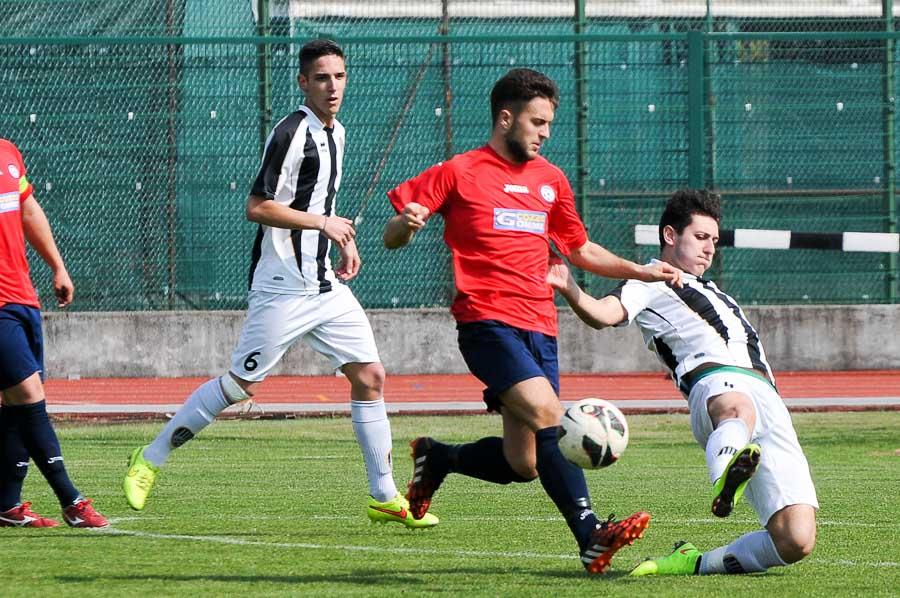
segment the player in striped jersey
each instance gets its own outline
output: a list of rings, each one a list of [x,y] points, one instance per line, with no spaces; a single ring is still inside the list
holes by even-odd
[[[357,276],[361,264],[352,221],[335,215],[335,196],[340,185],[345,131],[336,119],[347,80],[343,50],[331,40],[314,40],[301,48],[298,83],[305,96],[305,105],[279,122],[267,139],[263,160],[247,201],[247,219],[260,224],[252,252],[248,313],[227,374],[200,385],[150,444],[133,450],[122,488],[132,509],[142,510],[160,468],[173,450],[191,439],[229,405],[250,399],[254,389],[280,361],[286,351],[301,338],[347,376],[351,386],[351,419],[364,459],[369,482],[368,517],[375,522],[397,522],[411,528],[428,528],[439,522],[430,512],[423,518],[413,518],[405,497],[397,491],[392,474],[392,437],[383,396],[384,373],[369,320],[345,282]],[[329,258],[332,243],[337,244],[342,262],[334,269]]]
[[[721,214],[719,197],[704,190],[677,191],[668,201],[659,225],[661,260],[683,270],[683,287],[627,280],[602,299],[593,298],[580,289],[561,260],[552,260],[547,281],[564,296],[578,317],[596,329],[636,322],[649,349],[663,362],[689,403],[693,435],[704,449],[713,490],[712,513],[726,518],[744,491],[765,530],[747,533],[729,544],[701,554],[692,544],[679,542],[670,556],[644,561],[630,573],[635,576],[758,572],[796,562],[809,555],[815,545],[817,497],[808,466],[787,410],[776,389],[774,378],[757,333],[735,301],[704,276],[715,253]]]

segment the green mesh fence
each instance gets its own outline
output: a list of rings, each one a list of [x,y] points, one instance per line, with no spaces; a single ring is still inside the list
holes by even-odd
[[[369,3],[350,1],[240,3],[225,11],[217,1],[158,0],[139,3],[44,0],[0,1],[0,135],[18,143],[77,286],[77,310],[226,309],[244,306],[254,225],[243,220],[244,202],[259,159],[260,133],[304,101],[295,84],[297,51],[310,37],[331,36],[345,44],[350,81],[340,118],[349,133],[338,212],[357,219],[363,271],[352,287],[367,308],[448,305],[454,287],[438,218],[409,247],[392,253],[381,248],[382,225],[392,214],[384,191],[436,162],[484,143],[490,131],[488,95],[493,82],[513,65],[540,69],[556,79],[564,96],[545,155],[564,169],[579,190],[582,213],[594,240],[631,259],[648,260],[657,250],[634,245],[633,225],[657,222],[664,198],[675,188],[693,184],[719,189],[725,198],[725,228],[772,228],[818,232],[896,230],[891,166],[896,162],[890,114],[898,74],[884,66],[894,43],[878,1],[773,2],[769,1],[585,2],[581,12],[575,1],[488,3],[473,0]],[[745,303],[896,302],[896,255],[835,252],[722,249],[712,274]],[[48,272],[33,255],[34,275],[43,296],[50,293]],[[590,276],[588,288],[599,294],[615,283]],[[688,35],[701,35],[702,51],[692,53]],[[583,57],[583,86],[576,81],[577,57]]]

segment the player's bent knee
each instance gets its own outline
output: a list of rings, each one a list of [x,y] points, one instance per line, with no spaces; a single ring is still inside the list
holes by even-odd
[[[773,538],[777,550],[782,559],[789,564],[795,563],[810,555],[815,547],[815,533],[788,533],[779,538]]]
[[[514,478],[510,481],[517,482],[528,482],[538,477],[536,459],[536,455],[519,454],[511,457],[508,453],[504,455],[512,471],[518,478]]]
[[[249,399],[252,395],[240,385],[238,381],[229,373],[227,373],[219,378],[220,384],[223,394],[228,402],[234,404]]]
[[[518,477],[518,479],[513,479],[512,482],[523,483],[530,482],[538,477],[538,472],[535,465],[530,466],[530,467],[525,464],[511,464],[511,468]]]
[[[564,411],[558,401],[547,403],[540,407],[536,414],[535,419],[536,429],[542,429],[548,427],[554,427],[560,424]]]
[[[31,375],[21,382],[13,386],[2,391],[3,404],[13,406],[17,406],[38,403],[45,398],[43,386],[39,373],[36,372]]]
[[[751,399],[742,393],[730,392],[710,398],[707,403],[707,408],[710,418],[714,425],[729,419],[742,419],[750,428],[750,423],[755,422],[756,418],[756,414],[754,405]]]
[[[384,386],[386,375],[383,365],[379,362],[373,362],[364,364],[348,364],[342,369],[344,373],[348,378],[352,386],[360,389],[374,392],[380,395]]]
[[[814,549],[816,542],[816,525],[814,516],[807,517],[802,514],[793,514],[792,516],[781,521],[769,530],[776,548],[782,559],[788,564],[795,563],[810,555]]]

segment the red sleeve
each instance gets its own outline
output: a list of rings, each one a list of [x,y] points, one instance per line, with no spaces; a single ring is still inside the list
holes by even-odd
[[[399,214],[408,203],[414,202],[418,203],[429,209],[431,213],[439,212],[455,185],[455,170],[452,160],[434,165],[413,178],[408,180],[391,190],[387,194],[391,204]]]
[[[574,194],[568,180],[563,174],[559,172],[558,183],[558,196],[550,213],[549,228],[549,236],[560,252],[567,256],[576,249],[582,246],[589,240],[583,223],[575,208]]]
[[[20,205],[24,203],[33,193],[33,187],[28,180],[26,176],[27,172],[23,157],[17,147],[12,142],[6,142],[17,163],[16,165],[19,170],[19,197]]]

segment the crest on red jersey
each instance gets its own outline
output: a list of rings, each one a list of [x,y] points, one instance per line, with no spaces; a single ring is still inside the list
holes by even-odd
[[[553,188],[549,185],[542,185],[540,188],[540,192],[542,199],[548,203],[553,203],[556,198],[556,194]]]

